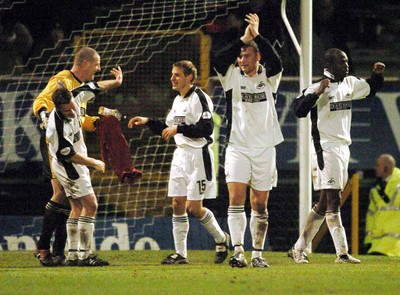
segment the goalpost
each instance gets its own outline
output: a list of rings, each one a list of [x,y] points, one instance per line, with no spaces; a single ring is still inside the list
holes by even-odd
[[[301,231],[305,223],[306,217],[311,209],[312,201],[311,174],[311,123],[308,115],[306,118],[302,118],[298,120],[299,124],[298,131],[298,149],[299,171],[299,232]],[[300,86],[299,93],[312,83],[312,0],[301,0],[301,14],[300,18],[301,22],[301,46],[299,43],[286,15],[286,0],[282,0],[281,9],[282,17],[300,57]]]

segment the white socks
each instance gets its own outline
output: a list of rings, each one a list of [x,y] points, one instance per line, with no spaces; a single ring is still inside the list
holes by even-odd
[[[252,259],[258,257],[262,257],[262,251],[264,247],[265,240],[268,227],[268,214],[269,213],[265,212],[261,214],[253,210],[252,210],[251,214],[250,223],[250,230],[252,238],[252,245],[253,249],[252,254]]]
[[[229,206],[228,211],[228,224],[231,237],[232,244],[234,247],[234,253],[240,252],[244,252],[243,243],[244,245],[244,238],[245,230],[247,225],[247,221],[244,209],[244,206]]]
[[[336,213],[326,213],[326,221],[332,238],[335,246],[337,256],[338,255],[348,254],[348,247],[346,235],[345,230],[342,224],[341,215],[340,217],[340,212]]]
[[[78,252],[79,240],[78,223],[78,219],[70,218],[68,218],[67,221],[66,225],[67,235],[68,253],[67,258],[69,260],[74,260],[78,259]]]
[[[91,252],[91,246],[94,230],[95,217],[88,217],[82,216],[78,218],[80,219],[68,218],[66,227],[67,229],[68,253],[67,259],[69,260],[84,259],[88,257]]]
[[[200,222],[207,230],[212,236],[217,244],[224,243],[225,241],[225,235],[221,228],[220,227],[213,213],[207,208],[203,208],[206,210],[206,214],[200,219],[198,219]]]
[[[177,253],[186,258],[187,258],[187,237],[189,229],[189,223],[188,214],[186,213],[182,215],[173,215],[172,219],[173,227],[173,235],[176,253]]]
[[[95,223],[95,218],[93,217],[81,216],[79,217],[78,226],[78,230],[80,237],[79,256],[80,259],[84,259],[88,257],[90,253],[91,249],[91,245],[94,231]]]
[[[318,211],[315,206],[313,208],[308,215],[303,229],[302,232],[294,246],[294,249],[304,251],[312,241],[315,236],[319,230],[325,218],[325,215],[321,215]]]

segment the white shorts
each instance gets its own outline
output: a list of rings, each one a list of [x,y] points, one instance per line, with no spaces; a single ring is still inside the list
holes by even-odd
[[[53,171],[63,187],[66,193],[66,196],[75,199],[83,197],[94,193],[94,191],[91,183],[90,172],[86,166],[77,164],[71,163],[64,165],[53,158],[52,161],[52,165]]]
[[[226,182],[236,182],[245,183],[255,190],[265,191],[269,191],[277,185],[277,180],[278,176],[276,166],[276,151],[275,147],[261,148],[256,148],[240,147],[229,145],[226,150],[225,167]]]
[[[214,167],[214,157],[211,148],[207,148],[208,152],[203,157],[203,149],[199,148],[183,147],[185,148],[179,147],[174,151],[171,167],[168,188],[168,196],[171,197],[186,196],[187,200],[191,200],[195,201],[199,200],[216,198],[216,185]]]
[[[343,190],[348,180],[348,168],[350,155],[349,146],[339,146],[337,147],[330,147],[325,149],[320,157],[320,165],[323,161],[323,169],[321,170],[318,164],[318,159],[317,154],[312,154],[312,174],[314,190],[318,191],[324,189],[338,189]]]

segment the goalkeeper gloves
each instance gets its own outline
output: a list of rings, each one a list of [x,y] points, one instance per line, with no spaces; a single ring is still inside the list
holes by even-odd
[[[46,130],[47,128],[48,122],[49,112],[48,112],[45,110],[44,110],[39,113],[42,123],[41,121],[40,127],[41,129]]]

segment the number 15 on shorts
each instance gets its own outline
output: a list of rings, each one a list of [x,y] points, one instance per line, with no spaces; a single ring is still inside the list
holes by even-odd
[[[201,180],[197,181],[197,182],[199,190],[199,194],[204,194],[204,193],[206,189],[206,180]]]

